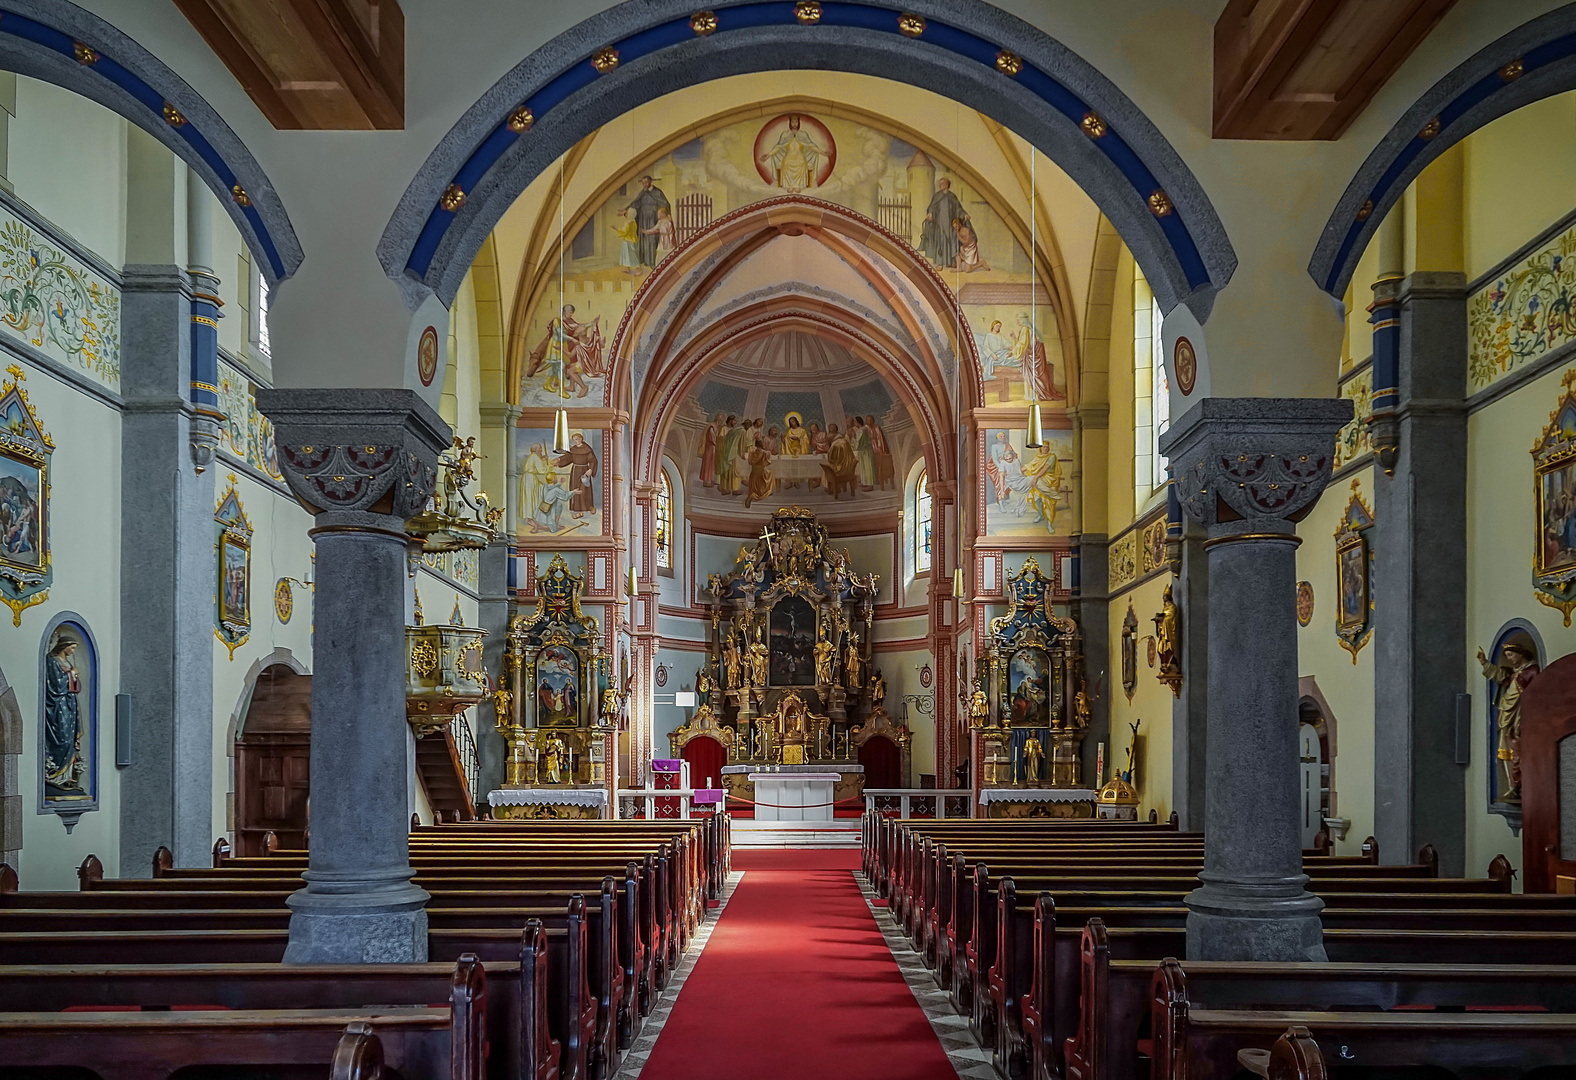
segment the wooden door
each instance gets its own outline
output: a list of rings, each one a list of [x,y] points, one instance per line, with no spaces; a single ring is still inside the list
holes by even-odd
[[[1523,834],[1523,887],[1526,892],[1576,892],[1576,653],[1554,661],[1534,678],[1522,695],[1521,739]],[[1499,767],[1498,760],[1491,760],[1491,767]]]
[[[310,772],[310,676],[298,675],[287,667],[275,666],[262,673],[256,685],[243,726],[236,740],[236,793],[235,820],[236,854],[243,856],[262,855],[265,833],[274,831],[281,847],[300,848],[306,845]]]

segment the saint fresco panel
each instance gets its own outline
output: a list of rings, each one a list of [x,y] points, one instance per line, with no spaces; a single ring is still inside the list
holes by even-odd
[[[665,259],[719,218],[769,199],[795,195],[828,201],[865,215],[912,247],[956,293],[966,325],[981,354],[988,404],[1034,400],[1058,409],[1067,405],[1068,386],[1050,294],[1033,276],[1031,261],[1007,222],[946,156],[920,149],[898,135],[854,120],[805,112],[785,112],[763,120],[755,116],[709,131],[620,178],[622,183],[564,242],[563,281],[553,280],[537,299],[528,330],[518,403],[529,407],[593,407],[607,404],[607,376],[613,339],[635,291]]]
[[[1076,530],[1072,487],[1073,459],[1072,432],[1058,429],[1045,430],[1043,445],[1035,450],[1025,447],[1026,431],[1018,427],[984,429],[981,468],[985,534],[994,537],[1042,537],[1069,534]]]
[[[604,530],[604,444],[601,431],[571,429],[570,444],[563,453],[553,453],[554,434],[550,428],[516,428],[514,450],[519,473],[516,507],[516,534],[522,539],[557,537],[600,537]]]

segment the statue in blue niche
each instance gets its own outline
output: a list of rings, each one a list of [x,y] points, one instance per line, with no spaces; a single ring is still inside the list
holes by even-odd
[[[84,795],[80,779],[86,769],[81,750],[82,732],[79,700],[81,680],[73,658],[79,643],[71,637],[60,634],[49,649],[45,666],[45,773],[46,795],[50,797]]]

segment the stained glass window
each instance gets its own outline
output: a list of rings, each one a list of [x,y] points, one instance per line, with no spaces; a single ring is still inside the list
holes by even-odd
[[[670,481],[667,473],[664,469],[660,475],[660,482],[656,498],[655,542],[657,565],[661,568],[672,569],[672,497]]]
[[[915,567],[917,573],[927,572],[931,569],[932,557],[932,500],[928,488],[928,471],[921,471],[915,487]]]

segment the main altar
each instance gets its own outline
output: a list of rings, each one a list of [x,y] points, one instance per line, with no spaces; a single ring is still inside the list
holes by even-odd
[[[494,818],[599,818],[608,816],[611,798],[609,769],[620,712],[625,706],[624,691],[614,687],[597,619],[581,612],[584,577],[571,572],[562,556],[555,555],[546,572],[538,576],[535,610],[512,621],[504,660],[510,685],[495,692],[497,726],[508,747],[504,786],[488,794]]]
[[[985,817],[1094,818],[1096,793],[1083,785],[1081,752],[1091,713],[1083,677],[1079,628],[1073,619],[1056,615],[1051,609],[1051,584],[1031,555],[1018,574],[1009,574],[1006,589],[1010,605],[1007,615],[992,620],[982,673],[970,701],[970,719],[979,803]]]
[[[752,777],[765,771],[836,775],[832,797],[839,802],[861,798],[864,786],[906,787],[911,769],[911,732],[886,712],[886,678],[872,663],[873,610],[877,594],[877,575],[853,571],[847,549],[835,549],[813,512],[796,506],[776,510],[758,540],[741,548],[732,571],[708,578],[710,621],[706,657],[695,679],[700,703],[688,722],[669,735],[673,756],[689,759],[696,784],[719,778],[731,798],[759,802]]]

